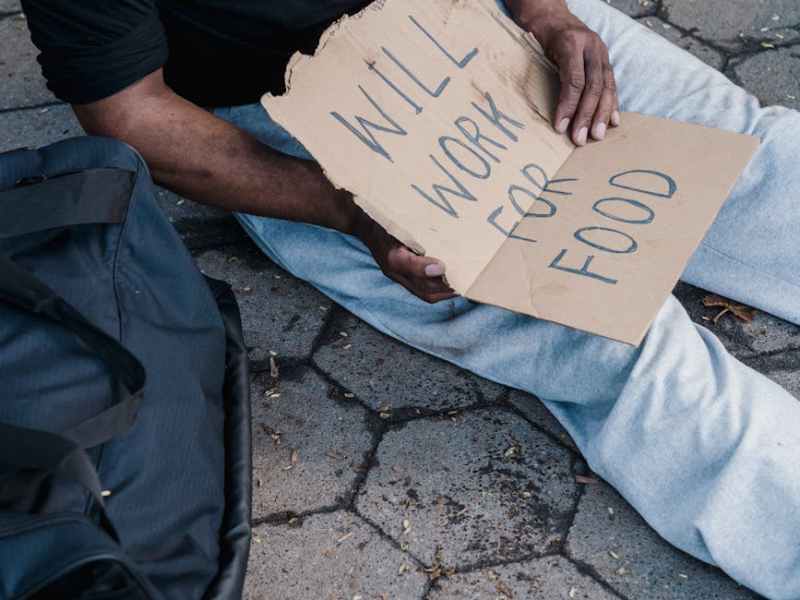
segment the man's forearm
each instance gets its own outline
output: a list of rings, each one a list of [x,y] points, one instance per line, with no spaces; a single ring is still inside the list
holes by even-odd
[[[144,157],[157,183],[196,201],[222,207],[229,210],[312,223],[352,233],[358,211],[348,193],[335,190],[315,163],[288,157],[270,149],[245,132],[177,96],[158,82],[142,81],[143,89],[135,90],[135,101],[101,101],[90,107],[75,106],[75,111],[87,132],[116,137],[134,146]]]

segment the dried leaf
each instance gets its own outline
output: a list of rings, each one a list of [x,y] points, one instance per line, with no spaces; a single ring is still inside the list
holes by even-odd
[[[737,318],[748,323],[752,321],[757,311],[753,308],[735,302],[731,300],[717,295],[714,294],[703,297],[703,305],[710,308],[714,307],[723,309],[712,319],[714,324],[717,324],[721,317],[728,313],[732,313]]]

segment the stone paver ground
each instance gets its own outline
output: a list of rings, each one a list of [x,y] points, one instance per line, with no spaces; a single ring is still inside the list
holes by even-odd
[[[159,190],[158,200],[206,273],[230,281],[240,301],[253,364],[254,496],[254,538],[246,595],[251,600],[574,599],[744,599],[757,597],[717,571],[665,544],[613,490],[593,478],[567,435],[536,398],[486,381],[388,339],[265,259],[230,216]],[[741,84],[765,102],[800,108],[800,3],[793,0],[607,0]],[[0,0],[0,150],[43,144],[82,133],[69,108],[56,101],[43,85],[18,0]],[[697,322],[713,327],[731,351],[748,364],[800,395],[800,329],[762,313],[750,325],[726,318],[714,326],[708,320],[715,312],[702,306],[703,291],[680,283],[675,292]]]

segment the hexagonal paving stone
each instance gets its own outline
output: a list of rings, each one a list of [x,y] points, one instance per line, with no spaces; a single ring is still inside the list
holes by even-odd
[[[551,551],[560,545],[570,520],[577,492],[570,466],[570,453],[508,411],[490,408],[468,412],[451,419],[422,419],[409,422],[403,427],[386,433],[378,449],[375,466],[370,470],[356,504],[358,510],[426,563],[461,568],[482,561],[520,560],[533,552]]]
[[[331,514],[320,514],[304,519],[301,526],[262,526],[255,529],[251,550],[244,597],[248,600],[351,600],[356,597],[365,600],[412,600],[422,597],[428,579],[415,563],[356,516],[342,511]]]
[[[567,432],[539,399],[532,395],[518,390],[513,390],[507,399],[531,421],[558,439],[564,444],[576,449],[575,445],[571,438]]]
[[[83,135],[82,129],[75,118],[71,109],[67,106],[55,106],[38,109],[30,109],[0,113],[0,152],[11,150],[22,147],[37,147],[66,138]]]
[[[760,597],[739,586],[722,572],[679,551],[660,538],[620,496],[604,483],[586,486],[575,520],[568,537],[567,548],[570,556],[592,567],[603,579],[628,598],[646,598],[650,600],[753,600]]]
[[[720,46],[730,49],[738,49],[749,44],[747,39],[774,39],[774,33],[781,33],[786,41],[793,40],[796,34],[790,28],[800,24],[800,4],[794,0],[704,0],[700,1],[674,0],[663,0],[663,8],[670,22],[687,30],[696,31],[699,37],[712,41]]]
[[[355,481],[360,475],[373,444],[373,436],[369,429],[371,414],[355,402],[345,402],[329,397],[327,384],[311,370],[303,370],[295,380],[282,378],[276,383],[266,374],[257,378],[251,388],[253,412],[253,510],[255,518],[284,513],[302,513],[336,505],[347,498]]]
[[[47,89],[36,58],[39,52],[31,41],[24,15],[17,15],[0,19],[0,38],[3,50],[0,54],[0,83],[2,90],[0,97],[0,110],[34,105],[56,100],[54,96]]]
[[[690,36],[683,34],[680,30],[656,17],[648,17],[641,20],[643,24],[681,48],[689,52],[707,64],[717,69],[723,68],[724,60],[722,54],[705,44]]]
[[[396,415],[421,413],[466,407],[479,402],[492,402],[504,391],[503,387],[473,375],[455,366],[411,348],[382,334],[349,314],[337,326],[332,338],[315,353],[314,360],[319,367],[373,408],[382,410],[389,409]]]
[[[640,17],[646,15],[654,14],[657,7],[655,0],[606,0],[607,3],[617,9],[632,17]]]
[[[777,104],[800,110],[800,48],[788,48],[761,52],[747,59],[735,67],[734,71],[744,86],[755,94],[767,105]]]
[[[571,562],[561,556],[553,556],[524,562],[511,564],[464,574],[459,574],[440,580],[429,596],[429,600],[501,600],[524,599],[559,600],[610,600],[618,598],[588,576],[581,574]]]
[[[252,243],[240,246],[227,247],[223,250],[210,250],[196,257],[197,265],[209,276],[229,282],[233,287],[239,302],[247,346],[260,348],[263,354],[273,351],[280,357],[306,357],[311,351],[313,343],[323,326],[326,314],[333,306],[331,301],[307,284],[293,277],[275,265]]]

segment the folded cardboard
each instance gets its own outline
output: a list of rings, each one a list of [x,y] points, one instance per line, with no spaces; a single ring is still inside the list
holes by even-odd
[[[465,297],[638,345],[759,143],[754,137],[626,112],[620,127],[609,130],[606,140],[578,148],[551,126],[559,92],[559,77],[534,38],[502,13],[492,0],[378,0],[355,16],[342,18],[325,33],[314,56],[296,55],[287,69],[287,93],[280,97],[266,95],[261,101],[272,118],[293,134],[311,152],[335,186],[351,191],[359,205],[392,234],[415,251],[439,258],[446,264],[448,284]]]

